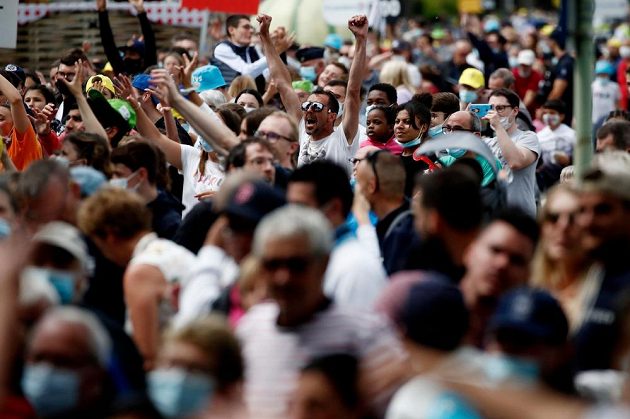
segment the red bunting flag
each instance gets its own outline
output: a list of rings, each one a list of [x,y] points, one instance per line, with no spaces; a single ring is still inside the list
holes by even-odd
[[[220,12],[232,14],[239,14],[256,15],[258,11],[260,0],[181,0],[181,8],[207,10],[215,12]]]

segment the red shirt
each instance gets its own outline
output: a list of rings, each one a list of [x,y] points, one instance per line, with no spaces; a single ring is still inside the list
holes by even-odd
[[[514,76],[515,80],[514,90],[521,99],[525,98],[527,91],[532,91],[537,92],[539,83],[543,79],[543,75],[539,72],[532,69],[529,77],[522,77],[519,72],[518,68],[514,68],[512,72]],[[536,106],[529,106],[528,110],[532,116],[535,115],[535,110]]]

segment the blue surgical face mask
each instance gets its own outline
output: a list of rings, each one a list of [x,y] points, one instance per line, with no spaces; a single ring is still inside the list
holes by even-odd
[[[44,363],[27,364],[24,370],[22,381],[22,387],[25,397],[33,407],[38,416],[59,416],[65,412],[69,412],[77,407],[79,400],[80,378],[75,371],[58,368]]]
[[[396,139],[396,143],[403,147],[405,149],[414,147],[422,143],[422,132],[420,132],[420,133],[415,139],[408,142],[404,143],[401,142]]]
[[[597,80],[600,84],[605,86],[606,85],[610,82],[610,80],[608,76],[604,77],[597,77]]]
[[[8,238],[11,234],[12,229],[10,223],[6,220],[2,218],[0,218],[0,239]]]
[[[478,96],[476,92],[471,90],[461,89],[460,88],[459,95],[460,101],[466,103],[474,103],[475,100],[477,100]]]
[[[300,68],[300,75],[302,79],[309,80],[312,82],[316,81],[317,75],[315,71],[315,67],[309,66],[304,67],[304,66]]]
[[[435,138],[443,134],[442,130],[443,124],[439,124],[429,129],[428,134],[431,138]]]
[[[532,384],[536,382],[539,372],[537,365],[534,362],[523,359],[516,358],[504,355],[489,355],[485,361],[484,369],[487,377],[493,382],[498,383],[510,379],[516,379],[523,382]]]
[[[69,272],[54,270],[46,270],[47,272],[49,282],[51,283],[59,295],[62,304],[68,304],[72,303],[74,296],[76,279],[74,274]]]
[[[466,154],[467,150],[466,149],[456,148],[450,148],[452,149],[448,149],[448,154],[454,158],[455,158],[457,159],[462,157]]]
[[[510,68],[515,68],[519,66],[518,57],[516,56],[510,56],[508,59]]]
[[[208,376],[197,373],[193,373],[177,368],[169,369],[158,369],[151,372],[148,377],[148,387],[149,395],[159,412],[164,416],[168,418],[177,418],[190,416],[201,411],[210,403],[213,395],[214,385],[212,379]]]
[[[203,150],[204,151],[209,153],[213,151],[213,149],[211,145],[203,139],[201,138],[199,138],[200,145]]]

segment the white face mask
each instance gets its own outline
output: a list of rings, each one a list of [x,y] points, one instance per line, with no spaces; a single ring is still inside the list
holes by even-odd
[[[337,117],[340,118],[343,116],[344,110],[344,103],[339,102],[339,109],[337,113]]]
[[[619,50],[620,56],[623,58],[630,58],[630,46],[621,46]]]
[[[560,124],[560,119],[559,115],[551,114],[544,114],[542,117],[543,123],[548,126],[554,127]]]
[[[137,191],[140,185],[140,183],[136,184],[135,186],[130,189],[128,186],[129,181],[134,177],[137,175],[138,171],[136,171],[129,176],[125,178],[113,178],[108,181],[111,186],[123,189],[127,189],[133,192]]]

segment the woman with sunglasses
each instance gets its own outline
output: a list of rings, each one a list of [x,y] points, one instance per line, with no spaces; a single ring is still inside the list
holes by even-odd
[[[398,107],[394,124],[394,132],[395,140],[403,149],[401,156],[405,167],[406,173],[405,195],[410,197],[413,189],[415,176],[419,173],[423,173],[428,170],[431,171],[437,168],[434,162],[426,156],[413,153],[429,138],[428,133],[431,120],[431,113],[428,107],[421,102],[426,99],[426,95],[416,95],[412,100]],[[432,97],[428,95],[429,101]]]
[[[591,261],[580,244],[580,230],[575,221],[579,206],[579,199],[576,193],[566,184],[560,184],[550,189],[540,215],[541,235],[538,248],[533,262],[531,284],[546,289],[554,295],[562,305],[572,330],[577,330],[585,313],[584,307],[589,295],[596,291],[593,287],[595,281],[587,281],[590,271]]]

